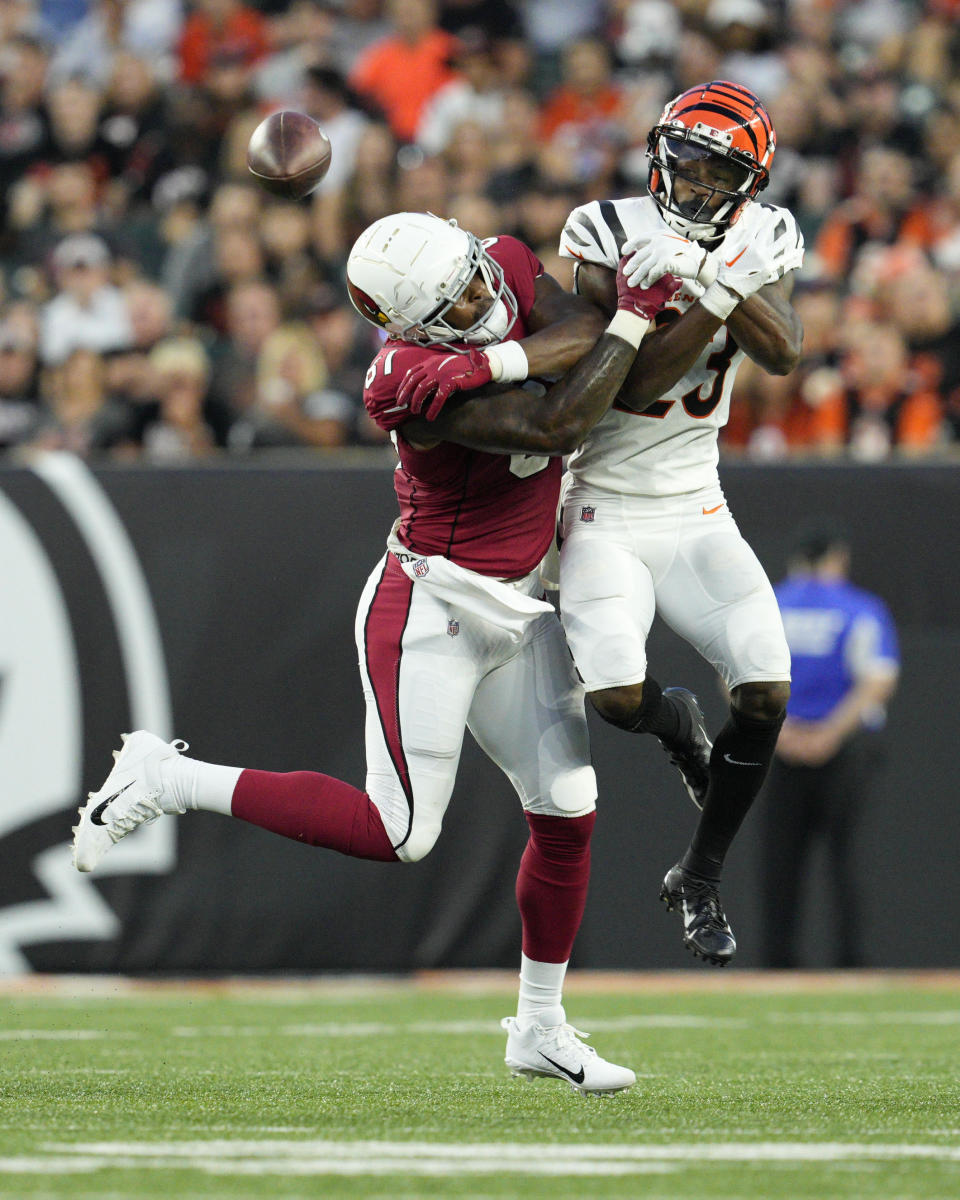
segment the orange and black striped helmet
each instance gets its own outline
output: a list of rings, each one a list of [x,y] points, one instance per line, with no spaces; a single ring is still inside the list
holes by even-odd
[[[772,123],[764,105],[750,89],[732,82],[717,80],[692,87],[669,102],[648,137],[649,189],[666,220],[675,230],[688,238],[706,240],[721,236],[738,211],[767,185],[777,142]],[[679,177],[698,185],[694,194],[676,195],[675,180]]]

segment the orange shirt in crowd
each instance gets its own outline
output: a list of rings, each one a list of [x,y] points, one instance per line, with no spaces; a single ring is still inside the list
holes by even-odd
[[[181,78],[188,83],[198,83],[203,80],[212,62],[221,57],[250,66],[259,61],[268,51],[267,25],[263,15],[251,8],[241,5],[227,20],[222,28],[218,28],[202,13],[194,12],[187,20],[183,28],[178,48]]]
[[[894,214],[872,207],[865,199],[857,197],[841,205],[828,216],[816,237],[814,249],[825,273],[832,278],[841,278],[848,273],[857,250],[867,241],[887,245],[909,242],[923,244],[925,220],[922,208],[917,205],[905,214]]]
[[[927,448],[936,442],[942,419],[942,407],[938,395],[920,386],[901,395],[892,394],[864,395],[859,398],[864,412],[882,415],[888,408],[897,407],[896,415],[892,418],[891,439],[894,446],[916,449]],[[846,391],[839,389],[811,411],[806,432],[807,443],[814,446],[844,445],[848,439],[850,419]]]
[[[586,127],[615,120],[623,116],[623,95],[618,87],[610,84],[589,98],[570,88],[561,87],[554,91],[547,100],[542,110],[540,120],[540,136],[549,141],[563,125]]]
[[[405,141],[414,141],[423,107],[439,88],[455,77],[449,63],[458,43],[450,33],[437,29],[427,32],[414,46],[393,36],[372,45],[359,59],[350,75],[349,82],[357,91],[373,100],[383,111],[397,137]]]

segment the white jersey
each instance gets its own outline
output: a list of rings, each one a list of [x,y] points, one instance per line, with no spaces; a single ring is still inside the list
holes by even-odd
[[[687,373],[643,414],[616,405],[604,416],[567,464],[576,484],[633,495],[668,496],[690,493],[717,483],[718,431],[727,422],[734,377],[744,354],[723,324]],[[572,211],[561,235],[560,255],[580,261],[598,264],[616,270],[625,241],[653,228],[667,228],[654,199],[648,196],[590,202]],[[778,269],[768,283],[802,264],[804,240],[793,215],[786,209],[754,201],[746,204],[738,221],[738,240],[748,231],[753,240],[776,248]],[[705,289],[694,281],[683,280],[681,288],[663,311],[679,316],[701,297]]]

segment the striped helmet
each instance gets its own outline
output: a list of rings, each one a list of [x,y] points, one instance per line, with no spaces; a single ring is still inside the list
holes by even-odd
[[[742,206],[766,187],[776,144],[775,132],[766,109],[754,93],[740,84],[718,80],[692,87],[669,102],[648,137],[649,189],[667,223],[677,232],[691,239],[709,240],[721,236]],[[677,177],[698,185],[694,195],[677,196],[674,191]]]

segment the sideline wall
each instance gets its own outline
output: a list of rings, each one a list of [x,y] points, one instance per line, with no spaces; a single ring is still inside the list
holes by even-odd
[[[520,946],[512,886],[527,827],[509,784],[469,740],[441,841],[427,860],[409,867],[355,862],[207,814],[160,822],[121,843],[95,876],[79,876],[69,863],[70,830],[80,798],[102,781],[121,731],[142,724],[188,741],[201,759],[278,770],[316,769],[363,785],[362,704],[353,634],[354,607],[364,580],[380,556],[394,512],[390,465],[334,467],[293,464],[168,469],[88,468],[61,455],[25,467],[0,468],[0,854],[0,971],[117,971],[151,973],[399,970],[440,966],[515,966]],[[838,514],[853,532],[856,581],[887,598],[898,624],[905,667],[890,721],[890,762],[882,786],[870,801],[861,843],[867,915],[866,962],[875,967],[956,966],[957,852],[960,836],[953,699],[960,655],[959,470],[951,466],[728,466],[721,475],[732,510],[773,579],[784,571],[787,536],[803,516]],[[685,846],[695,813],[658,746],[590,720],[601,795],[591,895],[575,961],[581,967],[685,968],[693,965],[680,945],[679,925],[656,901],[660,879]],[[730,860],[724,900],[740,944],[739,965],[757,965],[756,863],[762,851],[749,818]],[[714,730],[725,708],[709,669],[668,630],[658,625],[651,644],[651,670],[663,685],[683,682],[699,692]],[[810,966],[830,965],[831,938],[822,897],[831,881],[820,866],[814,874],[805,955]]]

